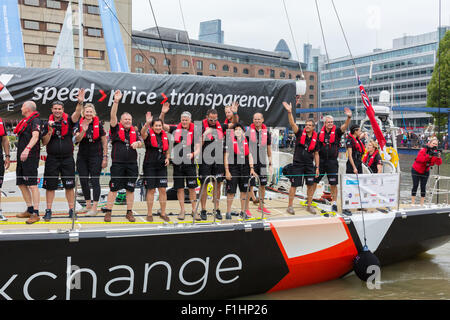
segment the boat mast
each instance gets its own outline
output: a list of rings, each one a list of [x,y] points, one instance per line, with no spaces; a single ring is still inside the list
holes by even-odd
[[[84,64],[83,55],[84,48],[83,37],[83,2],[82,0],[78,0],[78,18],[79,38],[79,70],[83,70],[83,62]]]

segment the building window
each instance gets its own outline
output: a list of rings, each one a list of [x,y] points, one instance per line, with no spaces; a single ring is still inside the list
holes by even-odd
[[[135,73],[144,73],[144,69],[140,67],[136,67],[135,69]]]
[[[249,74],[249,69],[245,68],[243,70],[243,74]]]
[[[56,47],[52,46],[47,46],[46,49],[47,55],[54,55]]]
[[[85,55],[87,56],[85,57],[92,58],[103,59],[102,55],[102,51],[96,50],[87,49]]]
[[[99,15],[100,13],[99,8],[98,6],[88,5],[87,6],[87,13],[90,14],[94,14]]]
[[[96,37],[100,37],[102,36],[102,32],[101,29],[93,28],[87,28],[87,35],[89,36]]]
[[[143,58],[142,55],[138,54],[136,54],[135,57],[135,62],[143,62]]]
[[[309,95],[309,99],[314,99],[314,95]]]
[[[27,29],[36,30],[40,30],[39,22],[38,21],[24,20],[24,28]]]
[[[288,78],[291,79],[292,79],[292,76],[289,72]]]
[[[200,76],[204,74],[201,72],[197,72],[197,75],[201,75]]]
[[[309,79],[310,81],[314,81],[314,76],[312,75],[310,75]]]
[[[151,64],[153,65],[156,64],[156,59],[154,57],[150,57],[150,59],[149,59]]]
[[[314,90],[314,86],[312,85],[310,85],[309,88],[310,90]]]
[[[296,75],[296,80],[301,80],[301,76],[300,75]]]
[[[30,44],[24,44],[24,51],[27,53],[34,53],[38,54],[39,52],[39,47],[38,45]]]
[[[202,70],[203,68],[203,61],[196,61],[196,67],[198,70]],[[202,75],[201,73],[200,75]]]
[[[228,72],[229,70],[229,66],[227,65],[223,65],[222,70]]]
[[[61,30],[61,26],[60,24],[50,23],[46,23],[47,31],[50,32],[60,32]]]
[[[33,6],[40,6],[39,0],[24,0],[24,2],[22,2],[26,5]]]
[[[270,70],[270,78],[275,78],[275,70],[271,69]]]
[[[286,77],[286,73],[284,72],[280,72],[280,78],[285,78]]]
[[[170,60],[165,58],[163,62],[163,65],[168,66],[170,66]]]
[[[187,68],[189,67],[189,61],[187,60],[183,60],[182,63],[182,67]]]
[[[237,67],[233,67],[233,71],[234,73],[238,73],[238,68]]]
[[[47,8],[57,9],[61,9],[61,1],[47,0]]]
[[[217,66],[213,63],[212,62],[209,66],[209,70],[216,70],[217,68]]]
[[[259,69],[258,71],[258,75],[264,75],[264,70],[263,69]]]

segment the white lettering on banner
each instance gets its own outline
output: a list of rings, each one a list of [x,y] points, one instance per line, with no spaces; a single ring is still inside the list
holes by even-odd
[[[210,262],[212,257],[193,257],[186,260],[179,268],[178,274],[173,272],[174,267],[169,262],[163,261],[156,261],[152,263],[145,263],[142,278],[136,276],[135,270],[141,270],[141,266],[133,266],[122,264],[99,270],[73,265],[71,256],[66,257],[65,279],[63,274],[58,274],[48,271],[40,271],[30,275],[26,278],[18,274],[12,274],[5,283],[0,283],[0,296],[7,300],[22,299],[32,300],[36,298],[31,296],[29,290],[33,285],[33,281],[39,277],[41,286],[43,280],[49,283],[44,286],[48,291],[48,300],[58,299],[56,288],[61,286],[54,282],[57,279],[64,279],[65,283],[65,299],[70,301],[72,290],[82,291],[84,295],[93,299],[97,298],[97,291],[102,290],[108,297],[117,297],[127,295],[133,296],[141,287],[143,295],[148,292],[152,293],[150,276],[155,268],[154,276],[160,277],[163,270],[165,287],[156,289],[169,291],[182,296],[192,296],[203,291],[210,281],[224,285],[228,285],[237,281],[240,277],[239,273],[243,268],[242,260],[237,254],[229,254],[222,257],[217,257],[218,261],[215,266]],[[123,277],[112,277],[108,279],[103,278],[117,270],[128,273]],[[125,282],[122,292],[114,292],[110,289],[118,282]],[[18,285],[24,296],[15,297],[11,295],[12,288],[17,289]],[[173,282],[184,285],[173,289]],[[99,283],[106,283],[104,288],[98,287]],[[59,298],[64,297],[64,292],[59,292]],[[83,276],[85,287],[81,286]],[[215,277],[209,277],[210,271]]]
[[[400,179],[399,174],[360,174],[357,176],[353,174],[344,174],[342,181],[342,203],[343,209],[357,209],[362,207],[367,208],[394,207],[398,205],[398,191]]]
[[[233,101],[237,101],[242,108],[253,108],[264,109],[264,111],[268,111],[272,104],[274,96],[241,95],[229,94],[225,95],[220,93],[190,93],[178,92],[173,88],[168,95],[168,100],[172,106],[195,107],[208,107],[213,109],[230,105]],[[46,104],[51,102],[56,99],[63,101],[69,100],[76,103],[79,88],[71,88],[63,87],[59,88],[46,86],[46,87],[39,86],[34,89],[32,100],[37,101],[42,100],[42,104]],[[131,90],[121,89],[123,94],[121,103],[144,105],[155,105],[157,96],[161,97],[165,92],[160,93],[143,91],[139,91],[134,85]],[[101,88],[96,88],[96,83],[91,83],[89,87],[85,89],[85,98],[84,102],[89,102],[93,103],[102,102],[108,95],[107,103],[110,108],[114,101],[114,95],[115,89],[111,89],[110,91],[105,93]],[[100,92],[101,96],[98,99],[98,101],[94,101],[94,91]]]

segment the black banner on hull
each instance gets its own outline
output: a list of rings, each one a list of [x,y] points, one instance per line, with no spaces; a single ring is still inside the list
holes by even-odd
[[[136,122],[145,121],[145,114],[148,110],[154,115],[160,115],[162,103],[168,101],[172,108],[165,118],[168,123],[178,123],[182,111],[189,111],[195,120],[204,119],[207,109],[218,109],[219,119],[224,120],[224,107],[236,101],[240,104],[239,112],[240,120],[247,124],[251,123],[253,114],[259,111],[264,115],[266,126],[288,126],[287,114],[281,104],[284,100],[295,105],[295,80],[276,80],[268,79],[209,77],[188,75],[158,75],[89,71],[79,71],[67,69],[52,69],[0,67],[0,116],[6,119],[18,119],[22,117],[20,107],[27,100],[35,101],[43,118],[49,116],[51,103],[56,100],[64,102],[66,113],[75,109],[79,88],[86,88],[85,102],[93,103],[101,119],[108,122],[110,109],[113,103],[114,90],[122,90],[123,96],[119,106],[119,113],[128,112],[133,116]]]
[[[267,292],[285,276],[289,271],[272,232],[254,228],[252,232],[241,230],[179,233],[118,237],[79,238],[79,242],[69,242],[69,238],[61,239],[49,238],[29,240],[0,241],[0,259],[2,266],[0,276],[0,299],[40,299],[135,299],[221,299]]]

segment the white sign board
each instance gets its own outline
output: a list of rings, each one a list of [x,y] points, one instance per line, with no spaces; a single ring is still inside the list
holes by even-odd
[[[384,174],[346,174],[342,175],[341,183],[342,189],[342,205],[343,209],[354,209],[361,208],[361,203],[363,208],[394,207],[398,205],[399,197],[398,191],[400,180],[400,175],[386,173]]]

